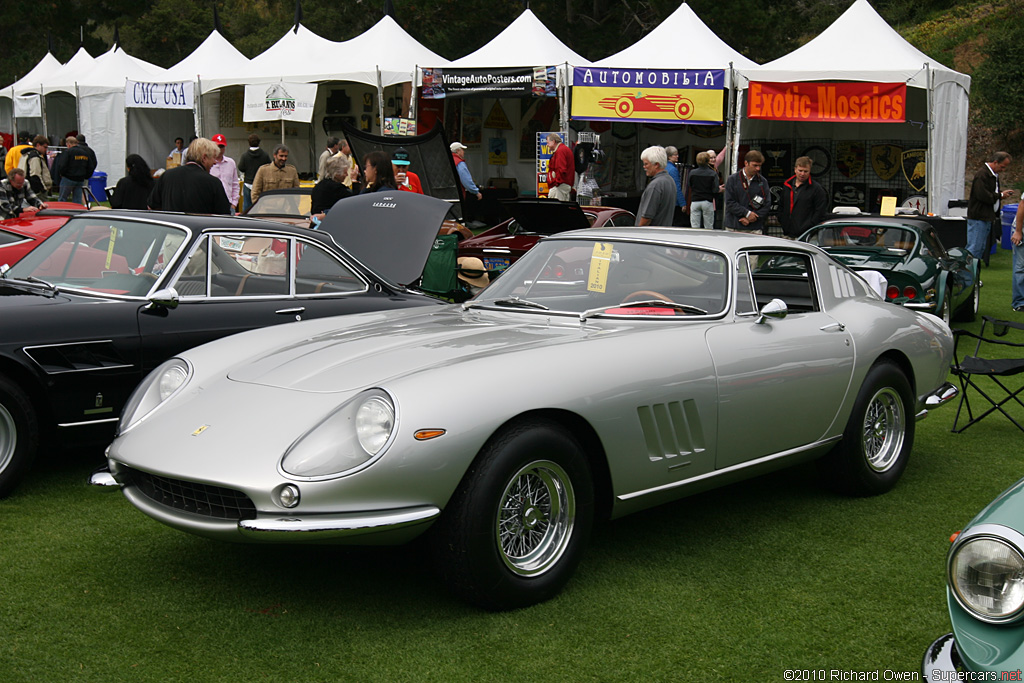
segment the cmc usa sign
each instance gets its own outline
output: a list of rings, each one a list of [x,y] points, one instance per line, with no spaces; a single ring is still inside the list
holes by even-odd
[[[188,81],[161,83],[142,82],[127,80],[125,90],[125,107],[139,108],[178,109],[192,110],[194,106],[194,82]]]
[[[758,119],[815,122],[834,122],[903,123],[906,116],[906,83],[842,82],[796,82],[784,83],[751,81],[749,85],[747,115],[748,119]]]

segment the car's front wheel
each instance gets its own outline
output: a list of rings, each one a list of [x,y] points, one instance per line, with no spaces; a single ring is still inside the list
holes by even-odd
[[[434,529],[434,552],[436,567],[454,592],[463,599],[486,609],[501,610],[523,607],[547,600],[557,594],[573,575],[589,537],[593,516],[593,489],[590,468],[579,444],[570,434],[553,422],[538,419],[521,422],[499,432],[486,444],[466,474]]]
[[[956,320],[964,322],[973,322],[976,318],[980,309],[980,298],[982,282],[976,277],[971,295],[968,301],[964,303],[956,315]]]
[[[29,468],[38,446],[39,433],[35,413],[27,396],[15,384],[0,376],[0,498],[6,497],[23,477]]]
[[[891,361],[880,361],[870,369],[859,392],[841,442],[822,461],[824,473],[836,488],[851,495],[869,496],[886,492],[896,485],[907,465],[914,440],[915,421],[912,392],[906,375]]]

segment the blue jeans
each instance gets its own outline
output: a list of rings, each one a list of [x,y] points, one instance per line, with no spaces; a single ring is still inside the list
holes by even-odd
[[[251,188],[249,184],[243,184],[243,213],[247,212],[251,207],[253,203],[251,197]]]
[[[715,210],[713,202],[706,200],[697,200],[690,203],[690,226],[694,228],[714,229]]]
[[[1012,274],[1012,307],[1017,307],[1024,306],[1024,242],[1020,245],[1014,245],[1012,252],[1013,261]]]
[[[89,181],[75,181],[68,178],[62,177],[60,183],[59,201],[69,201],[73,194],[71,201],[81,204],[83,203],[84,195],[83,187],[84,189]]]
[[[991,222],[975,219],[967,219],[967,250],[977,259],[982,259],[985,255],[988,244],[989,235],[991,230]]]

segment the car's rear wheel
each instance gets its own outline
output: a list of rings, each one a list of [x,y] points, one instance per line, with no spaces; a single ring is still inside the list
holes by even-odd
[[[850,494],[863,496],[876,495],[888,491],[897,483],[906,467],[913,444],[915,425],[913,407],[913,397],[909,382],[902,371],[891,361],[880,361],[870,369],[859,392],[841,442],[822,461],[824,473],[835,488]]]
[[[947,325],[951,325],[953,321],[953,316],[951,294],[948,288],[943,292],[942,299],[942,303],[940,309],[937,314]]]
[[[523,607],[547,600],[557,594],[574,574],[590,534],[593,515],[593,490],[590,470],[581,448],[571,434],[548,420],[528,420],[502,430],[486,444],[466,474],[433,531],[435,565],[452,590],[464,600],[487,609],[500,610]]]
[[[7,496],[15,487],[29,469],[37,449],[39,436],[37,420],[29,399],[17,386],[5,378],[0,377],[0,498]]]

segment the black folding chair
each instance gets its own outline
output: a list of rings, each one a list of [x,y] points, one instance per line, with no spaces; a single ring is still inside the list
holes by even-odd
[[[996,411],[1001,413],[1023,432],[1024,426],[1003,407],[1012,402],[1024,408],[1020,395],[1024,389],[1024,380],[1015,389],[1008,385],[1007,378],[1024,373],[1024,358],[981,358],[982,346],[987,344],[1024,349],[1024,344],[995,338],[1005,336],[1010,329],[1024,330],[1024,324],[994,319],[984,315],[980,334],[960,329],[955,330],[954,361],[950,371],[958,377],[961,387],[961,398],[954,422],[952,432],[959,433]],[[972,391],[989,403],[991,407],[975,416],[970,403],[970,395]],[[960,357],[959,345],[964,336],[977,340],[972,355]],[[988,377],[996,385],[984,388],[976,381],[981,377]],[[966,407],[966,422],[958,428],[959,420]],[[986,326],[991,326],[991,336],[986,336]],[[997,401],[990,393],[1002,396]]]

